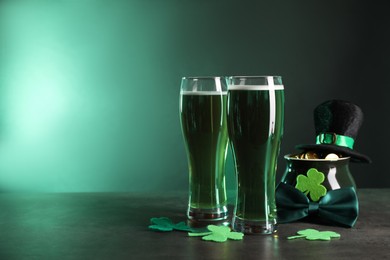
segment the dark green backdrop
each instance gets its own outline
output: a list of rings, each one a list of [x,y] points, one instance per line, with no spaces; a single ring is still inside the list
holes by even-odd
[[[375,1],[252,1],[128,0],[6,1],[0,1],[0,191],[96,191],[159,190],[185,190],[188,186],[187,162],[179,123],[178,106],[180,78],[184,76],[205,75],[282,75],[285,86],[286,111],[285,132],[280,155],[293,152],[295,144],[315,142],[312,110],[316,105],[328,99],[341,98],[357,103],[364,111],[366,118],[355,145],[356,149],[371,156],[374,162],[370,165],[350,165],[358,187],[390,187],[390,179],[385,162],[389,145],[386,126],[389,122],[386,90],[389,86],[389,19],[384,6]],[[233,163],[230,152],[227,161],[228,188],[234,189]],[[278,172],[278,180],[283,172],[285,165],[281,155]]]

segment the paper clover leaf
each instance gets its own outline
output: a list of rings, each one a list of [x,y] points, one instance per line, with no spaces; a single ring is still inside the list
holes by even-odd
[[[286,238],[289,240],[299,238],[305,238],[308,240],[321,240],[328,241],[332,239],[330,238],[340,238],[341,236],[340,234],[332,231],[320,231],[313,229],[306,229],[297,232],[298,235],[296,236],[291,236]]]
[[[327,190],[321,183],[325,180],[325,177],[323,173],[314,168],[312,168],[307,171],[307,176],[301,174],[297,176],[297,182],[295,187],[306,195],[310,194],[310,199],[313,201],[319,201],[320,198],[326,194]]]
[[[188,233],[189,236],[203,236],[202,240],[218,242],[224,242],[228,240],[226,239],[237,240],[242,240],[244,235],[243,233],[237,232],[232,232],[230,228],[225,226],[208,225],[207,228],[210,232],[194,233]]]
[[[148,228],[153,230],[166,232],[175,230],[184,231],[193,231],[193,229],[188,226],[183,222],[180,222],[176,224],[170,219],[166,217],[162,217],[158,218],[151,218],[151,223],[154,225],[150,225]]]

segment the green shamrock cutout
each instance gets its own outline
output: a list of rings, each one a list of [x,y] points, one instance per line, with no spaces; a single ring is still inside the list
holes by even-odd
[[[237,240],[242,240],[244,235],[243,233],[237,232],[232,232],[230,228],[225,226],[208,225],[207,228],[210,232],[194,233],[188,233],[188,235],[192,237],[195,236],[202,236],[202,240],[218,242],[224,242],[228,240],[226,239]]]
[[[327,193],[327,189],[322,185],[321,184],[325,179],[325,177],[323,173],[318,171],[314,168],[312,168],[307,171],[307,176],[301,174],[297,176],[297,182],[295,187],[306,195],[310,194],[310,199],[315,202],[318,201],[323,196]]]
[[[166,217],[162,217],[158,218],[151,218],[151,223],[154,225],[150,225],[148,228],[153,230],[166,232],[175,230],[184,231],[193,231],[193,229],[188,226],[183,222],[180,222],[176,224],[170,219]]]
[[[286,238],[289,240],[299,238],[305,238],[308,240],[321,240],[328,241],[332,239],[330,238],[340,238],[341,236],[340,234],[332,231],[320,231],[313,229],[306,229],[297,232],[298,235],[296,236],[291,236]]]

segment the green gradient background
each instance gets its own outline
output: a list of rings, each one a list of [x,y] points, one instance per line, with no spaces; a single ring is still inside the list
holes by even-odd
[[[389,147],[389,141],[378,126],[390,121],[381,115],[381,111],[388,111],[385,88],[390,82],[385,76],[389,69],[389,21],[384,7],[374,1],[258,1],[115,0],[23,1],[0,1],[0,191],[35,191],[54,192],[81,191],[186,190],[188,186],[187,162],[180,128],[178,108],[180,78],[184,76],[207,75],[282,75],[285,86],[286,112],[285,132],[281,154],[293,152],[295,144],[315,142],[312,109],[321,102],[335,98],[347,99],[361,106],[366,118],[354,148],[369,155],[375,162],[371,165],[350,165],[358,187],[390,187],[390,179],[386,171],[384,147]],[[230,151],[227,162],[228,189],[234,188],[233,164]],[[283,172],[285,165],[280,157],[278,179]]]

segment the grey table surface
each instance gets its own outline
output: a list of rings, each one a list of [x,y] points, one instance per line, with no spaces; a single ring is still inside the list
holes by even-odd
[[[186,232],[155,232],[148,229],[150,218],[164,216],[169,217],[176,222],[185,220],[187,193],[172,192],[163,194],[154,193],[36,193],[32,194],[4,193],[0,194],[0,260],[17,259],[390,259],[390,189],[359,189],[358,193],[360,208],[360,216],[354,228],[347,228],[319,225],[311,223],[299,222],[287,224],[280,224],[276,235],[245,236],[243,240],[220,243],[203,241],[198,237],[188,237]],[[298,230],[313,228],[323,231],[330,230],[341,233],[341,238],[330,241],[310,241],[303,239],[287,240],[287,236],[294,235]]]

